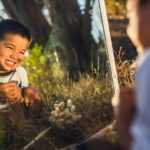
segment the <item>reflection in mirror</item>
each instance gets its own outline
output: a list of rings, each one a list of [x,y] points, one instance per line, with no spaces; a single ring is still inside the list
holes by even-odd
[[[33,43],[29,52],[29,57],[26,58],[24,64],[23,64],[27,71],[31,85],[39,89],[43,95],[44,99],[44,104],[42,113],[40,114],[40,118],[29,118],[30,114],[27,107],[25,116],[18,112],[11,116],[20,116],[14,121],[12,118],[14,124],[15,128],[11,127],[14,134],[19,136],[11,136],[12,140],[10,144],[15,145],[17,150],[24,146],[24,149],[42,147],[45,149],[57,149],[66,147],[73,144],[80,143],[113,121],[113,117],[111,99],[115,89],[114,83],[115,71],[111,68],[115,68],[113,54],[109,32],[108,25],[104,3],[99,4],[100,1],[96,0],[63,0],[59,1],[53,0],[45,0],[41,1],[37,0],[26,1],[22,0],[21,3],[17,0],[17,6],[12,0],[10,6],[7,0],[2,1],[10,16],[24,23],[30,30],[33,36]],[[31,10],[26,6],[32,6]],[[15,10],[15,13],[11,14],[12,10]],[[35,145],[35,137],[38,139]],[[34,9],[36,13],[32,13]]]
[[[59,120],[62,124],[62,129],[60,124],[60,129],[56,128],[53,132],[54,143],[59,147],[64,147],[71,144],[78,143],[86,139],[98,131],[111,122],[113,118],[112,111],[111,102],[111,98],[114,92],[114,88],[109,57],[108,56],[108,42],[105,40],[109,38],[104,31],[106,25],[103,21],[101,12],[99,2],[98,0],[92,1],[70,1],[69,3],[65,1],[57,2],[52,0],[51,6],[53,9],[52,16],[56,16],[53,21],[54,31],[60,39],[65,49],[63,55],[61,49],[55,49],[59,57],[59,61],[63,62],[63,66],[69,74],[70,87],[67,96],[70,100],[66,99],[71,106],[65,105],[65,108],[61,111],[55,121],[55,126]],[[61,105],[61,101],[55,103],[55,108],[53,108],[53,113],[57,113],[57,105]],[[63,114],[67,112],[67,117],[62,117],[60,114]],[[71,112],[71,107],[76,108],[74,113]],[[51,118],[53,121],[55,115],[52,115]],[[63,118],[64,122],[61,122]]]

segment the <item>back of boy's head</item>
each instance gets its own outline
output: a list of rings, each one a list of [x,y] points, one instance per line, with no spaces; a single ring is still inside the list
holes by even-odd
[[[2,40],[5,36],[5,35],[10,33],[15,34],[17,34],[22,35],[20,36],[27,38],[30,42],[32,38],[31,37],[30,31],[29,31],[27,27],[24,26],[24,25],[17,21],[10,19],[4,19],[6,20],[2,20],[0,23],[0,40]]]
[[[136,3],[138,7],[139,6],[140,7],[145,5],[149,3],[150,5],[150,0],[127,0],[127,2],[132,1]]]
[[[146,4],[150,2],[150,0],[138,0],[139,5],[141,6]]]

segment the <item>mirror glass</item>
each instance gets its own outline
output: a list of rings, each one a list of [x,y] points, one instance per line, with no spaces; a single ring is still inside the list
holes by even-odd
[[[62,143],[58,143],[57,139],[55,144],[59,147],[64,147],[75,143],[79,143],[85,140],[94,134],[107,125],[113,120],[113,116],[111,102],[111,98],[115,91],[113,77],[111,67],[113,59],[112,57],[113,52],[109,53],[112,49],[110,43],[106,40],[110,40],[110,37],[107,26],[106,12],[100,7],[104,7],[104,1],[102,6],[98,0],[92,1],[78,0],[76,2],[78,7],[72,7],[71,3],[69,4],[65,3],[65,6],[61,7],[56,6],[55,8],[54,17],[56,14],[57,18],[54,21],[57,28],[59,32],[60,37],[63,38],[62,42],[65,43],[67,56],[66,54],[63,60],[65,68],[67,68],[68,74],[73,86],[70,88],[70,92],[73,95],[70,94],[69,100],[72,100],[73,104],[76,108],[76,112],[72,113],[72,117],[77,118],[76,121],[66,118],[64,129],[67,127],[67,131],[65,130],[60,130],[56,133],[58,137],[62,139]],[[74,122],[71,126],[67,125],[67,123]],[[57,54],[61,53],[58,49]],[[62,59],[61,57],[59,59],[62,63]],[[70,13],[70,8],[72,10]],[[53,110],[56,112],[56,109]]]
[[[109,32],[108,23],[104,2],[104,0],[98,1],[100,0],[63,0],[59,1],[53,0],[32,0],[28,2],[23,0],[21,2],[17,0],[16,4],[12,0],[9,4],[7,0],[2,2],[9,15],[7,17],[15,18],[25,24],[30,30],[33,36],[33,42],[28,50],[29,55],[24,61],[23,66],[27,71],[30,82],[30,84],[38,89],[43,95],[43,112],[38,116],[31,115],[28,111],[30,108],[25,108],[25,115],[18,113],[18,106],[12,114],[11,119],[15,126],[8,129],[15,135],[10,137],[15,139],[7,142],[12,146],[16,146],[16,150],[26,146],[36,148],[37,146],[48,147],[55,149],[64,148],[73,144],[80,143],[88,138],[110,123],[113,119],[111,100],[116,88],[114,83],[117,82],[116,77],[115,65]],[[36,145],[32,140],[41,133],[41,138],[37,140]],[[18,116],[16,119],[12,119],[14,116]],[[28,8],[32,5],[32,9]]]

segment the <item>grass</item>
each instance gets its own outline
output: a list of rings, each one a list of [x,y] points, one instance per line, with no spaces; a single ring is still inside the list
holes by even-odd
[[[18,105],[11,105],[12,112],[7,114],[1,114],[0,132],[0,136],[1,140],[0,146],[6,149],[19,149],[23,147],[29,143],[38,135],[43,132],[43,130],[50,127],[50,129],[39,141],[34,143],[31,147],[33,149],[37,149],[43,147],[42,149],[45,150],[49,147],[48,149],[59,149],[67,146],[72,144],[79,143],[92,135],[109,124],[114,120],[113,109],[111,103],[111,99],[113,95],[112,80],[110,76],[106,73],[103,78],[99,78],[97,74],[96,78],[89,75],[81,75],[79,82],[74,82],[70,81],[65,73],[61,68],[58,62],[53,61],[51,64],[47,64],[47,60],[49,57],[53,58],[53,56],[49,55],[44,56],[40,51],[41,47],[38,46],[34,48],[31,54],[33,56],[26,60],[26,64],[24,64],[29,74],[30,80],[32,85],[37,87],[41,92],[44,96],[44,104],[43,111],[38,115],[34,115],[26,108],[22,104]],[[123,52],[124,51],[120,50],[119,54],[116,58],[116,63],[120,86],[124,86],[129,87],[133,86],[134,80],[133,76],[135,64],[135,62],[131,61],[123,60]],[[103,138],[113,143],[117,143],[118,138],[118,134],[116,131],[116,124],[110,128],[103,134]],[[37,57],[41,58],[41,62],[37,59]]]
[[[67,146],[73,144],[78,143],[89,137],[112,122],[114,120],[113,113],[113,109],[111,103],[111,99],[113,95],[112,84],[112,80],[108,74],[105,75],[103,79],[95,78],[91,76],[87,75],[81,75],[79,82],[71,82],[64,76],[65,79],[63,79],[58,76],[52,76],[51,72],[53,71],[52,69],[40,71],[44,73],[40,76],[35,72],[45,68],[43,65],[47,65],[41,63],[41,67],[38,63],[38,66],[30,67],[28,66],[27,70],[31,72],[30,77],[34,76],[31,84],[36,85],[44,95],[44,107],[42,112],[37,117],[31,113],[21,105],[16,105],[12,106],[12,113],[7,115],[3,116],[3,121],[1,121],[1,138],[5,139],[1,147],[4,147],[4,149],[19,149],[23,147],[33,140],[40,133],[46,128],[51,127],[49,131],[39,141],[34,143],[30,148],[37,149],[43,147],[44,150],[49,149],[59,149]],[[130,73],[134,71],[133,67],[134,61],[122,61],[123,54],[120,50],[119,56],[117,58],[117,64],[116,64],[119,77],[119,81],[121,86],[133,86],[133,75]],[[113,143],[117,143],[118,137],[116,130],[116,126],[113,126],[106,131],[102,138],[112,142]],[[54,69],[61,69],[58,67]],[[61,70],[57,70],[58,72]]]
[[[120,78],[118,78],[120,86],[121,87],[133,87],[134,83],[134,76],[136,64],[135,60],[126,60],[124,57],[124,52],[121,48],[119,51],[119,53],[116,57],[116,65],[118,76]]]

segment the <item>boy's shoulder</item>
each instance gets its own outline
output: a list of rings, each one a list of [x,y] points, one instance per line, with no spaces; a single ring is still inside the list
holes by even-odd
[[[150,50],[146,51],[146,53],[140,56],[137,61],[136,76],[138,76],[139,78],[139,76],[145,79],[149,79],[150,71],[150,51],[148,51]]]
[[[26,75],[26,71],[24,67],[20,66],[17,68],[16,67],[16,71],[19,73],[25,73]]]
[[[28,78],[27,72],[26,71],[24,67],[20,66],[17,68],[16,67],[16,71],[14,75],[15,78],[21,80],[19,82],[22,88],[23,87],[27,87],[29,83]]]

